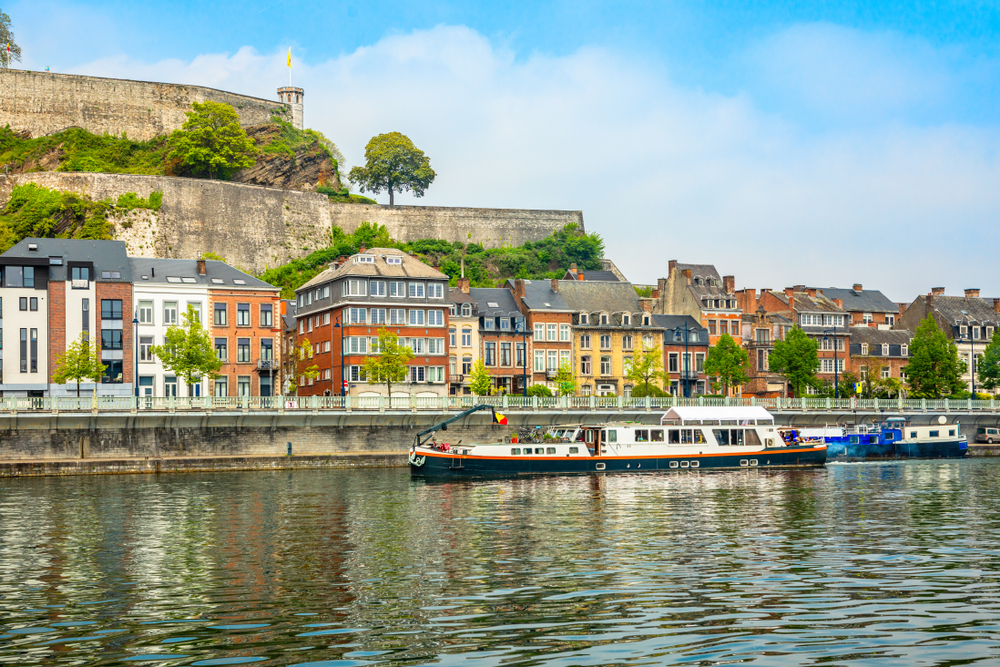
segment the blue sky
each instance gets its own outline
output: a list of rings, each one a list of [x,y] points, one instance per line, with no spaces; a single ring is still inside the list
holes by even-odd
[[[201,84],[270,98],[287,77],[283,54],[292,46],[294,82],[306,88],[306,123],[336,142],[352,165],[360,161],[367,138],[384,131],[402,130],[427,152],[440,176],[423,200],[402,197],[407,204],[581,209],[588,228],[605,236],[610,257],[637,283],[664,276],[667,259],[712,263],[747,288],[865,283],[902,302],[941,284],[952,294],[965,287],[981,287],[987,296],[1000,296],[1000,274],[993,270],[1000,205],[1000,3],[558,2],[379,2],[307,3],[296,0],[198,3],[54,2],[36,0],[1,5],[11,17],[27,68]]]

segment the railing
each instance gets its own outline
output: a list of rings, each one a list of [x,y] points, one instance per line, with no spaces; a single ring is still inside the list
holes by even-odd
[[[182,411],[248,411],[252,410],[285,411],[459,411],[480,404],[488,404],[500,410],[531,411],[665,411],[675,406],[761,406],[773,412],[841,412],[858,411],[890,415],[903,412],[937,413],[942,412],[1000,412],[1000,401],[971,399],[926,399],[788,398],[649,397],[597,396],[526,397],[519,395],[487,396],[397,396],[390,398],[382,396],[351,397],[331,396],[150,397],[81,397],[67,396],[38,398],[32,397],[0,397],[0,414],[29,411],[60,412],[151,411],[169,412]]]
[[[277,371],[279,368],[279,361],[272,359],[258,359],[257,370]]]

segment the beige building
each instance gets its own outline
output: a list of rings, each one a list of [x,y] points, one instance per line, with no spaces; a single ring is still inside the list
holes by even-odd
[[[479,333],[479,314],[476,300],[470,296],[470,284],[468,278],[458,278],[458,287],[449,290],[449,394],[453,396],[460,395],[470,395],[469,377],[473,365],[479,357],[480,344]]]

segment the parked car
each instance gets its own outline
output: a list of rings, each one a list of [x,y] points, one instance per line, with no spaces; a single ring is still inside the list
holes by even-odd
[[[976,442],[983,442],[991,444],[995,442],[1000,442],[1000,428],[993,428],[979,427],[977,431],[975,439]]]

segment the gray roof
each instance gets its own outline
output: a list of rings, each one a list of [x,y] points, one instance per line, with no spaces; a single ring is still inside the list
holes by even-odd
[[[933,308],[944,317],[947,322],[963,324],[967,323],[1000,322],[1000,315],[993,309],[991,304],[979,297],[964,297],[936,295],[933,299]]]
[[[357,253],[353,255],[342,265],[335,269],[331,266],[310,280],[295,291],[305,291],[312,287],[344,276],[399,277],[404,278],[409,277],[447,280],[448,276],[402,251],[395,248],[371,248],[362,253]],[[403,258],[401,264],[387,264],[384,257],[392,255]],[[359,262],[355,259],[362,256],[370,256],[374,258],[373,262]]]
[[[475,304],[476,300],[471,295],[464,292],[461,289],[457,288],[449,288],[449,300],[451,303],[460,304],[468,302]]]
[[[522,316],[512,294],[509,290],[502,288],[470,288],[470,294],[477,303],[479,314],[488,317],[497,317]]]
[[[692,317],[688,315],[674,315],[654,314],[652,317],[652,322],[654,326],[670,330],[678,327],[697,328],[699,331],[698,341],[688,343],[691,345],[708,345],[709,339],[707,328],[703,326],[696,320]],[[663,344],[676,345],[672,340],[668,340],[665,336]]]
[[[602,312],[614,313],[619,312],[637,313],[641,311],[637,294],[631,284],[622,282],[577,281],[558,281],[559,294],[569,310],[576,312],[585,312],[589,313]]]
[[[297,309],[297,304],[296,300],[282,300],[286,306],[286,314],[282,316],[286,331],[294,331],[297,325],[295,316]]]
[[[852,289],[834,288],[817,288],[821,294],[832,300],[837,299],[842,300],[844,310],[855,312],[872,312],[899,313],[898,307],[879,290],[868,290],[856,291]]]
[[[63,281],[67,280],[67,262],[76,261],[89,261],[93,263],[95,275],[90,277],[92,281],[107,282],[131,282],[130,266],[125,243],[121,241],[47,238],[25,238],[1,255],[6,258],[31,258],[62,257],[62,265],[49,265],[50,280]],[[102,277],[104,271],[119,272],[119,278]],[[28,250],[28,244],[37,244],[37,250]]]
[[[675,270],[679,272],[686,270],[691,270],[691,281],[690,288],[700,302],[706,296],[719,297],[729,296],[724,290],[721,276],[714,265],[686,264],[677,262]]]
[[[524,293],[523,302],[526,307],[533,311],[540,311],[571,312],[570,308],[564,301],[559,292],[552,291],[551,280],[524,280]],[[514,290],[514,280],[507,280],[507,289]]]
[[[814,297],[808,293],[797,291],[793,293],[794,305],[794,310],[798,313],[822,312],[827,313],[842,313],[846,310],[837,306],[830,298],[819,293]],[[781,291],[772,291],[771,294],[780,301],[788,304],[789,300],[787,295]]]
[[[583,276],[583,281],[596,281],[617,282],[621,282],[617,275],[611,271],[597,270],[589,271],[579,270],[577,276]]]
[[[894,329],[888,330],[862,326],[854,326],[849,329],[851,344],[856,344],[867,343],[870,345],[878,345],[883,344],[898,345],[909,344],[913,336],[913,332],[905,329]]]
[[[221,261],[205,259],[206,275],[198,274],[197,259],[174,259],[135,257],[129,259],[135,284],[182,284],[203,285],[215,289],[260,289],[277,290],[280,289],[239,270]]]

